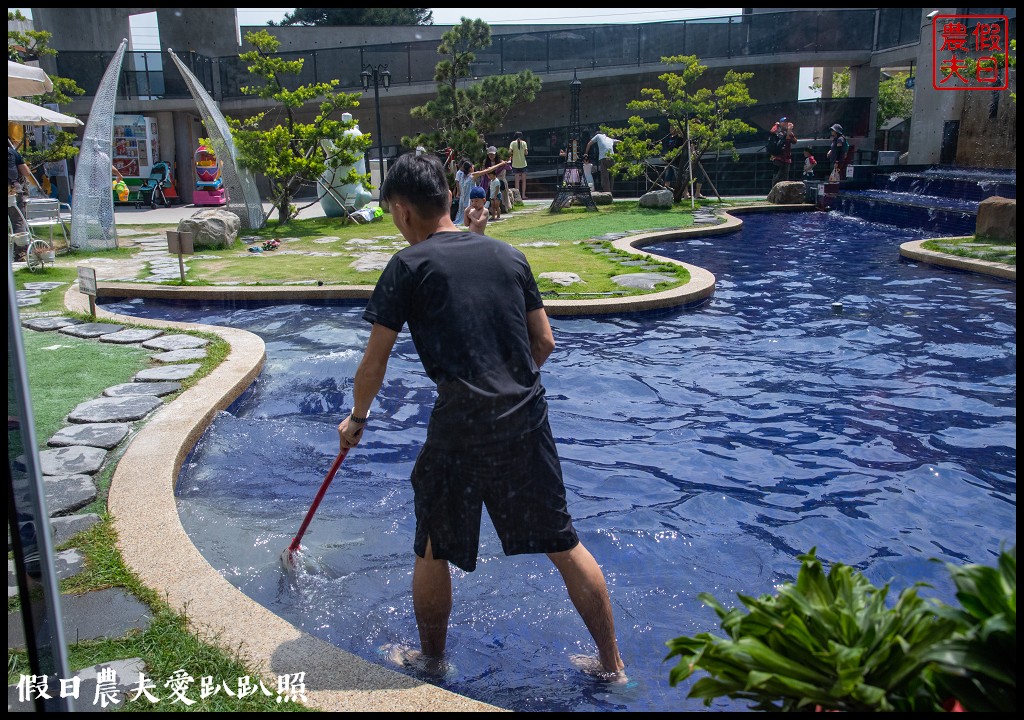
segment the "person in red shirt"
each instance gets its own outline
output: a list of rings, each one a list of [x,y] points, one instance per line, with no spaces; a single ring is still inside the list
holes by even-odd
[[[789,179],[792,162],[792,146],[797,140],[793,131],[794,125],[784,117],[774,124],[770,132],[781,137],[780,150],[771,159],[777,170],[772,182],[773,186],[778,183]]]

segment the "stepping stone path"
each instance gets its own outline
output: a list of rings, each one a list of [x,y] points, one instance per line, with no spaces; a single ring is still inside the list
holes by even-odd
[[[201,367],[199,362],[158,366],[138,372],[132,381],[107,388],[101,397],[81,403],[68,414],[68,424],[49,439],[48,448],[38,452],[54,544],[59,546],[100,521],[99,514],[78,512],[95,501],[99,493],[93,477],[103,468],[111,453],[132,434],[132,423],[143,420],[163,404],[162,397],[181,390],[181,381],[193,375]],[[113,588],[61,597],[62,619],[67,641],[121,637],[133,629],[146,629],[152,620],[150,608],[125,590]],[[26,317],[22,327],[39,332],[52,332],[109,343],[140,346],[156,352],[151,356],[160,363],[205,359],[208,340],[154,329],[130,328],[108,323],[84,323],[69,317]],[[76,710],[87,711],[124,707],[125,694],[137,685],[139,672],[146,671],[140,658],[116,661],[73,673],[82,679]],[[110,705],[105,708],[91,705],[100,668],[116,668],[120,706]],[[85,568],[81,552],[71,549],[56,553],[55,566],[59,580],[75,576]],[[25,647],[21,611],[8,614],[8,649]],[[33,710],[32,702],[21,702],[17,685],[9,685],[8,710]],[[12,560],[8,560],[9,598],[19,594]],[[46,287],[28,288],[36,293],[52,289],[61,283],[29,283]],[[160,240],[166,256],[166,240]]]

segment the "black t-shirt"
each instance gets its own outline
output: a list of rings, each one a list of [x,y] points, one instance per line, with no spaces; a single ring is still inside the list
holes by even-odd
[[[22,157],[14,148],[8,146],[8,179],[9,185],[14,185],[21,177],[19,166],[25,163]]]
[[[398,332],[407,324],[426,373],[437,386],[438,396],[429,424],[427,442],[442,448],[464,447],[508,440],[537,428],[546,418],[546,403],[538,369],[532,356],[525,314],[544,305],[525,255],[506,243],[479,234],[467,232],[441,232],[394,255],[378,281],[362,317]]]

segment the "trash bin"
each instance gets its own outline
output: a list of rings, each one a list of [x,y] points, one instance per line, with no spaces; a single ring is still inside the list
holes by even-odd
[[[882,166],[889,166],[898,164],[899,151],[891,151],[887,150],[885,151],[879,151],[878,156],[877,165]]]

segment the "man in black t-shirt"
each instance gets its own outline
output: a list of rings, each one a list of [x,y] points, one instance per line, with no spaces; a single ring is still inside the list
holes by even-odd
[[[8,213],[13,233],[26,233],[28,229],[25,218],[26,206],[26,193],[25,185],[31,176],[31,172],[21,155],[9,142],[8,147],[8,195],[17,195],[16,208],[9,206]]]
[[[611,605],[603,574],[591,554],[580,543],[569,515],[558,456],[547,418],[547,406],[539,369],[554,349],[554,339],[532,271],[524,255],[507,243],[458,229],[449,218],[451,195],[440,160],[433,156],[408,153],[396,160],[380,190],[397,227],[411,246],[395,254],[380,277],[363,316],[374,325],[354,379],[354,408],[339,426],[341,449],[353,448],[361,440],[370,407],[384,380],[389,356],[401,329],[407,325],[426,373],[437,386],[437,399],[428,424],[427,437],[412,473],[416,518],[413,599],[422,652],[392,649],[393,659],[429,670],[442,669],[452,595],[449,562],[470,573],[476,566],[482,505],[486,507],[506,554],[546,553],[560,572],[573,602],[598,645],[598,659],[586,669],[618,679],[624,677],[615,635]]]

